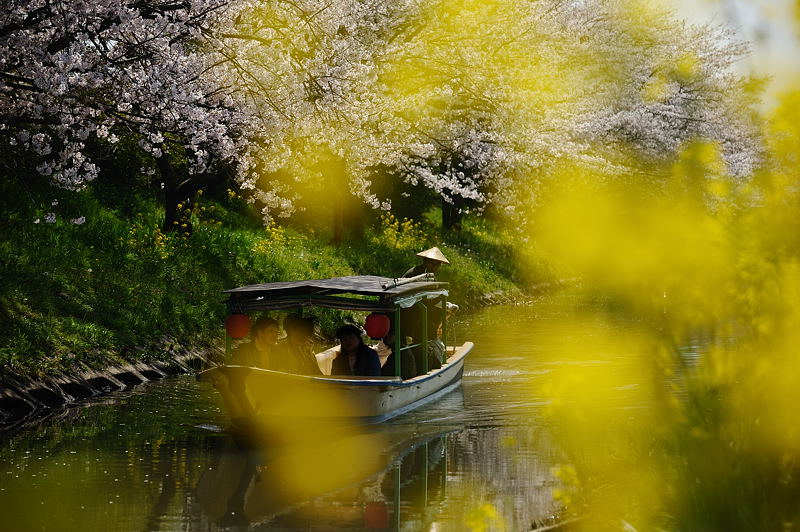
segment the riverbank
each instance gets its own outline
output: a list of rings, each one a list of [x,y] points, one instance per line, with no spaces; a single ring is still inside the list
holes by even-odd
[[[441,213],[434,208],[414,221],[399,220],[382,211],[369,212],[360,234],[336,243],[323,215],[315,225],[298,219],[265,228],[251,206],[227,187],[199,191],[186,206],[180,229],[165,233],[162,229],[163,211],[151,189],[134,186],[121,195],[118,186],[101,183],[79,193],[56,189],[37,181],[8,180],[0,184],[0,207],[7,216],[0,243],[0,390],[27,390],[48,382],[53,393],[71,395],[58,386],[65,377],[79,383],[91,379],[92,371],[112,376],[144,364],[157,373],[161,364],[170,363],[180,354],[213,352],[221,343],[225,309],[221,292],[230,287],[261,282],[361,274],[396,276],[416,262],[415,252],[433,244],[441,247],[452,264],[440,271],[440,278],[453,284],[452,299],[463,307],[516,299],[528,288],[549,280],[544,269],[533,279],[529,270],[522,272],[515,267],[514,238],[486,218],[466,217],[459,232],[441,232]],[[341,313],[322,312],[319,316],[321,333],[329,337],[344,317]]]

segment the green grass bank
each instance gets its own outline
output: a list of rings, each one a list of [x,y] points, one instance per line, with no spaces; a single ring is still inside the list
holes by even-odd
[[[518,294],[530,283],[542,281],[542,276],[519,271],[514,261],[515,243],[512,237],[484,217],[466,217],[460,232],[442,235],[439,212],[433,207],[416,221],[400,220],[383,211],[369,211],[362,236],[333,245],[330,225],[323,214],[315,225],[292,222],[264,227],[251,206],[225,186],[199,192],[184,209],[185,226],[167,234],[160,229],[164,214],[158,202],[158,192],[143,186],[96,183],[80,193],[61,190],[34,180],[4,180],[0,188],[3,227],[0,243],[0,369],[16,376],[37,376],[169,358],[175,350],[204,349],[222,344],[225,312],[221,290],[250,283],[359,274],[398,276],[417,261],[414,253],[428,246],[439,245],[453,264],[440,270],[440,278],[452,283],[452,300],[467,308],[491,293]],[[324,311],[319,315],[322,334],[330,334],[343,316]]]

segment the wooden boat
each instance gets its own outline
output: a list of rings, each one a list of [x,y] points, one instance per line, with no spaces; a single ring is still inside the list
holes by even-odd
[[[465,358],[474,345],[470,342],[448,346],[446,341],[448,284],[434,280],[430,273],[409,279],[394,279],[376,276],[354,276],[315,280],[258,284],[227,290],[230,313],[244,313],[319,307],[387,314],[393,318],[396,331],[395,353],[428,345],[427,326],[417,328],[422,337],[407,345],[401,343],[402,333],[410,327],[407,309],[422,309],[417,315],[426,321],[429,310],[440,309],[436,315],[442,319],[441,341],[445,346],[445,359],[440,368],[429,370],[425,366],[417,377],[401,380],[400,357],[396,357],[395,377],[367,377],[330,375],[331,360],[338,354],[334,347],[316,355],[322,375],[301,375],[246,366],[226,365],[204,371],[197,376],[199,380],[212,383],[221,394],[235,424],[247,427],[257,423],[263,427],[294,421],[309,426],[325,421],[339,422],[378,423],[416,408],[448,393],[460,386]]]

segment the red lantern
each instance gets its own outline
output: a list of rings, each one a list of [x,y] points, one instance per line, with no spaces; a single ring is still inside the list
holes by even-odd
[[[236,339],[242,338],[247,335],[250,327],[250,319],[246,314],[236,313],[231,315],[226,319],[225,326],[228,335],[233,338]]]
[[[390,328],[390,321],[388,315],[377,313],[372,313],[366,317],[364,328],[369,337],[373,339],[380,339],[386,336]]]

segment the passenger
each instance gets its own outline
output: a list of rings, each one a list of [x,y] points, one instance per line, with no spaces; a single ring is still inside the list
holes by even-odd
[[[387,336],[373,344],[369,346],[378,353],[379,361],[382,367],[385,365],[386,361],[393,351],[393,340],[390,342],[388,339],[388,333]]]
[[[303,318],[295,314],[285,316],[283,324],[286,336],[278,345],[278,359],[275,364],[277,370],[291,373],[305,375],[318,375],[322,374],[313,351],[313,342],[314,322],[313,318]]]
[[[271,369],[278,337],[278,321],[272,318],[264,316],[257,319],[250,329],[250,341],[241,344],[235,348],[232,354],[230,363],[234,365],[250,366],[265,369]]]
[[[407,278],[412,277],[426,273],[436,273],[442,264],[450,264],[448,260],[440,250],[438,247],[434,247],[416,254],[424,260],[421,264],[411,268],[404,273],[403,277]]]
[[[378,355],[374,350],[364,344],[360,329],[354,325],[347,324],[340,327],[336,332],[336,336],[340,341],[340,353],[333,361],[331,375],[381,376],[381,367]]]
[[[386,336],[380,342],[381,349],[388,349],[390,353],[383,364],[381,374],[384,376],[395,376],[396,374],[394,349],[395,345],[395,336],[394,331],[390,329]],[[417,373],[416,365],[414,355],[410,349],[401,349],[401,379],[406,380],[415,377]]]

